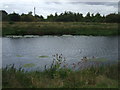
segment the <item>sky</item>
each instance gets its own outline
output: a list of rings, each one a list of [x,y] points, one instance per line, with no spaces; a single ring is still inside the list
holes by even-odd
[[[15,12],[20,14],[24,13],[26,14],[31,11],[33,12],[35,6],[36,8],[36,14],[40,15],[44,15],[42,16],[47,17],[47,15],[54,14],[57,12],[59,14],[65,11],[69,11],[82,13],[84,16],[88,13],[86,12],[94,13],[98,13],[98,12],[103,15],[106,15],[112,13],[117,13],[118,11],[118,4],[119,0],[1,0],[0,3],[0,10],[5,10],[9,13],[11,13]]]

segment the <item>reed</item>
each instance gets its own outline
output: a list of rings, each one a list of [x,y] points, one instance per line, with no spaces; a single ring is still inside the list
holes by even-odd
[[[45,70],[43,71],[30,71],[28,72],[21,68],[17,69],[15,68],[14,64],[9,66],[6,66],[2,71],[3,76],[2,80],[3,78],[2,84],[3,82],[3,88],[118,88],[118,86],[120,86],[118,82],[119,82],[118,75],[119,77],[118,70],[118,66],[117,64],[101,66],[97,67],[91,66],[91,67],[80,70],[75,70],[64,67],[65,64],[66,66],[66,59],[61,55],[55,54],[57,55],[53,55],[53,61],[49,67],[45,66]]]
[[[15,22],[11,23],[7,22],[3,22],[2,27],[2,34],[3,36],[10,35],[65,35],[63,34],[70,35],[88,35],[101,36],[105,36],[118,35],[118,27],[117,23],[93,23],[77,22]]]

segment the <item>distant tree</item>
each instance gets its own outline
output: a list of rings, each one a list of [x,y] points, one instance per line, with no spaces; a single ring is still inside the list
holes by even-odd
[[[77,13],[74,14],[75,17],[75,21],[78,22],[82,22],[83,20],[83,14]]]
[[[4,10],[0,10],[0,14],[1,20],[0,21],[8,21],[9,20],[8,15],[8,13]]]
[[[28,14],[22,14],[21,17],[21,21],[31,22],[36,20],[35,19],[35,18],[32,14],[32,12],[28,12]]]
[[[54,16],[51,14],[47,16],[47,21],[54,21]]]
[[[32,17],[32,12],[31,11],[27,13],[29,14],[27,15],[31,15]]]
[[[12,21],[20,21],[20,15],[14,12],[13,13],[8,15],[9,16],[9,20]]]
[[[58,17],[57,11],[55,14],[55,17]]]
[[[54,20],[58,22],[62,22],[60,21],[65,22],[72,22],[77,21],[79,17],[77,17],[76,13],[74,13],[69,11],[67,12],[66,10],[65,12],[60,14],[61,15],[56,15],[55,13],[55,17]]]
[[[45,18],[41,15],[40,16],[38,15],[33,16],[31,11],[29,12],[27,13],[29,14],[22,14],[20,15],[14,12],[10,14],[9,14],[4,10],[0,10],[0,17],[3,17],[1,18],[0,19],[0,20],[5,21],[17,21],[15,22],[19,21],[28,22],[32,22],[37,21],[37,22],[41,21],[45,21],[58,22],[100,22],[115,23],[120,23],[120,12],[117,14],[113,13],[105,16],[101,16],[101,15],[100,13],[94,14],[90,14],[90,12],[87,13],[86,16],[82,16],[84,15],[80,13],[74,13],[70,11],[66,11],[58,15],[56,11],[55,15],[51,14],[47,16],[47,19],[43,19]]]
[[[92,20],[91,19],[90,12],[88,12],[85,17],[84,20],[86,22],[91,22]]]
[[[42,16],[36,15],[35,16],[35,21],[44,21],[44,17],[41,15]]]
[[[28,12],[28,14],[22,14],[21,17],[21,21],[29,22],[38,21],[36,22],[40,21],[44,21],[44,18],[41,14],[40,16],[36,14],[34,17],[32,14],[32,12]]]
[[[112,13],[114,14],[111,14],[107,15],[105,20],[106,22],[115,23],[120,22],[120,15],[118,14]]]
[[[98,13],[94,16],[93,14],[92,16],[92,21],[95,22],[104,22],[104,18]]]

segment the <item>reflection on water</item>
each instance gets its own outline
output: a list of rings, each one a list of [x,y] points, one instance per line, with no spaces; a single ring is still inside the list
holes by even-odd
[[[118,58],[118,37],[102,37],[84,36],[39,36],[41,37],[31,38],[3,38],[3,48],[2,46],[3,52],[2,50],[3,66],[4,66],[8,64],[13,64],[13,63],[18,66],[23,66],[24,64],[33,63],[37,66],[35,67],[43,68],[46,64],[50,64],[50,61],[51,63],[53,59],[52,56],[53,55],[57,53],[59,54],[63,54],[67,59],[68,63],[78,62],[79,61],[84,57],[90,58],[94,57],[97,58],[101,58],[111,60],[117,60]]]

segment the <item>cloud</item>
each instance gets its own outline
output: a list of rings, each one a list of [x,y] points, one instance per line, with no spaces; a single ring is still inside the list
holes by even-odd
[[[60,2],[44,2],[47,4],[63,4]]]
[[[69,2],[69,4],[79,4],[83,3],[81,4],[94,5],[102,5],[111,6],[118,7],[118,2]]]
[[[1,0],[0,3],[12,3],[17,2],[18,3],[22,2],[26,3],[37,2],[119,2],[119,0]]]
[[[0,6],[0,8],[1,9],[5,10],[9,13],[12,13],[14,10],[16,13],[20,13],[20,14],[24,13],[28,13],[29,11],[33,11],[34,7],[36,7],[36,14],[40,15],[44,15],[42,16],[47,17],[47,15],[54,14],[56,11],[59,14],[65,11],[79,12],[84,14],[85,16],[87,12],[96,13],[98,12],[104,15],[111,13],[115,13],[119,10],[116,9],[118,9],[116,5],[118,0],[114,0],[114,3],[113,0],[103,0],[97,1],[99,0],[94,0],[94,2],[91,2],[91,0],[56,0],[58,1],[54,0],[18,0],[20,1],[16,0],[1,0],[0,3],[0,5],[2,4],[2,6]]]

